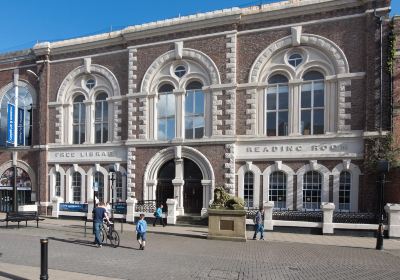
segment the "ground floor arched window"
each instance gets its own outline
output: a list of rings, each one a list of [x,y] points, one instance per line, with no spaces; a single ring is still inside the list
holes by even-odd
[[[17,197],[17,205],[22,205],[31,204],[32,183],[30,178],[27,172],[22,169],[18,167],[16,168],[12,167],[7,169],[4,173],[0,175],[0,212],[14,211],[13,207],[14,203],[13,198],[14,200],[15,180],[16,179]],[[15,169],[16,171],[16,178],[15,177]]]

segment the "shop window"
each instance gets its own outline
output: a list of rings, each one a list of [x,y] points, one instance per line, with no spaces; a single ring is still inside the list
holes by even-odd
[[[254,174],[251,172],[246,172],[244,176],[244,196],[245,206],[249,208],[253,208],[254,206]]]
[[[321,201],[322,178],[321,174],[319,172],[313,171],[308,171],[310,172],[305,173],[303,177],[303,208],[309,210],[320,209]]]
[[[280,171],[278,171],[271,174],[270,173],[269,188],[269,201],[272,201],[274,204],[274,208],[286,208],[286,193],[287,185],[286,174]]]

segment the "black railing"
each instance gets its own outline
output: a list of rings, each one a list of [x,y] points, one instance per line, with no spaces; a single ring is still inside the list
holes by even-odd
[[[343,223],[364,224],[378,224],[379,222],[379,214],[375,213],[365,213],[353,212],[335,211],[333,214],[333,223]],[[387,224],[387,218],[385,214],[384,219],[384,224]]]
[[[144,213],[154,213],[161,203],[162,204],[163,204],[163,213],[166,213],[168,210],[166,203],[162,203],[164,202],[163,201],[153,200],[141,200],[143,201],[138,201],[135,207],[135,212]]]
[[[273,220],[280,220],[295,221],[316,222],[322,222],[323,220],[323,213],[319,208],[315,210],[274,210],[272,216],[273,216]]]

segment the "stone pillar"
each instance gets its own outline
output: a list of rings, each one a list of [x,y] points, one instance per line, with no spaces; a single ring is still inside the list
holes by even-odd
[[[387,204],[384,208],[386,209],[385,210],[388,214],[388,221],[389,237],[400,238],[400,204]]]
[[[207,210],[209,206],[211,200],[210,195],[211,195],[212,181],[210,180],[201,180],[201,183],[203,187],[203,204],[201,212],[201,216],[203,216],[207,214]]]
[[[88,207],[87,218],[91,219],[92,218],[91,214],[92,215],[93,210],[95,206],[95,201],[92,197],[92,199],[88,199]]]
[[[52,217],[54,217],[58,218],[59,216],[59,205],[62,201],[62,198],[58,197],[53,197],[52,202]]]
[[[128,223],[134,223],[135,215],[135,209],[137,201],[136,198],[133,198],[129,197],[126,201],[127,206],[126,221]]]
[[[263,203],[264,211],[264,229],[272,231],[273,229],[273,216],[272,218],[274,204],[272,201],[268,201]]]
[[[166,202],[168,210],[167,215],[167,224],[176,224],[176,219],[178,212],[176,208],[177,204],[177,200],[175,199],[167,199],[167,202]]]
[[[174,186],[174,199],[177,199],[177,211],[178,215],[184,215],[183,198],[183,189],[184,181],[180,179],[175,179],[171,181]]]
[[[333,214],[335,207],[334,203],[323,202],[321,205],[321,209],[323,212],[323,224],[322,233],[325,234],[332,234],[334,233],[333,220]]]

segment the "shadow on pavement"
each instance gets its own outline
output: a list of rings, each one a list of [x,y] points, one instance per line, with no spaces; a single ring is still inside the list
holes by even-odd
[[[148,233],[153,234],[165,235],[176,236],[192,238],[203,239],[207,239],[207,236],[203,236],[195,234],[178,233],[166,232],[149,231]]]
[[[74,244],[91,247],[96,248],[95,243],[94,245],[93,241],[84,240],[74,239],[65,239],[53,237],[48,237],[49,240],[51,240],[68,243]],[[135,250],[139,250],[138,248],[123,246],[122,247],[121,245],[116,248],[132,249]],[[103,243],[103,247],[113,247],[112,245]]]
[[[3,277],[8,278],[6,279],[21,280],[29,280],[29,279],[17,276],[13,274],[8,273],[0,271],[0,276]]]

